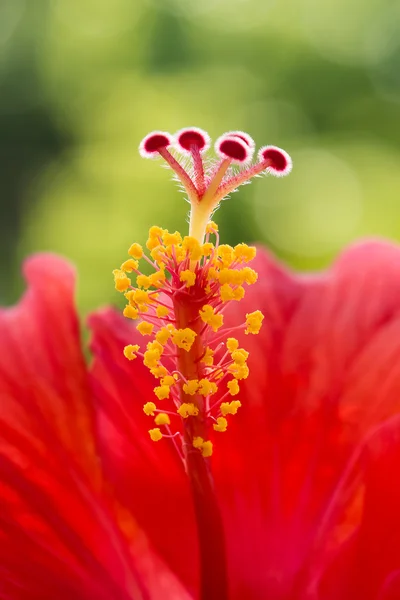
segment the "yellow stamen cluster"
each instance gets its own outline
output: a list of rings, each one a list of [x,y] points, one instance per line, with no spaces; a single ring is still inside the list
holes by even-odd
[[[190,434],[193,448],[200,451],[203,457],[210,457],[214,446],[208,438],[208,431],[225,432],[228,426],[227,416],[235,415],[241,405],[240,400],[224,401],[226,397],[236,397],[240,392],[239,381],[248,377],[249,371],[247,364],[248,352],[239,346],[238,338],[228,336],[230,329],[225,326],[222,310],[227,302],[241,300],[245,294],[245,286],[255,284],[258,274],[246,264],[255,257],[255,249],[244,244],[234,246],[213,244],[209,239],[211,234],[217,235],[218,229],[214,222],[207,225],[205,242],[201,244],[196,238],[173,233],[156,226],[150,228],[146,245],[151,257],[146,256],[141,245],[134,243],[129,249],[129,259],[113,272],[116,289],[124,294],[127,302],[122,314],[130,319],[140,319],[137,328],[138,333],[150,339],[143,350],[136,344],[129,344],[123,349],[127,360],[134,360],[139,355],[158,383],[154,388],[154,401],[145,402],[143,410],[146,415],[153,418],[155,427],[149,429],[150,438],[155,442],[165,437],[183,439],[182,428],[186,431],[185,436]],[[246,322],[235,327],[247,333],[258,334],[264,317],[260,311],[246,314]],[[147,275],[138,269],[141,258],[152,266],[153,272]],[[165,403],[167,410],[159,410],[157,402]]]

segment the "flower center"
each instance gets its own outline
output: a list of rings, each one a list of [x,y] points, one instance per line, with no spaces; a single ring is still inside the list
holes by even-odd
[[[176,232],[172,234],[156,226],[150,229],[147,245],[151,257],[145,254],[141,246],[133,244],[129,251],[131,258],[124,262],[114,273],[116,289],[124,293],[128,302],[123,314],[130,319],[142,319],[136,328],[141,335],[151,339],[143,349],[136,345],[125,346],[124,354],[130,361],[140,356],[158,382],[154,389],[154,399],[145,404],[144,411],[149,417],[154,417],[155,427],[149,429],[151,440],[158,441],[164,437],[172,440],[182,458],[186,460],[188,450],[199,452],[205,457],[212,456],[213,444],[209,437],[210,431],[223,432],[227,430],[229,417],[236,414],[241,404],[237,397],[240,390],[240,381],[248,377],[249,371],[247,364],[248,353],[233,335],[237,330],[244,330],[246,334],[258,334],[264,316],[258,311],[247,314],[245,321],[233,327],[224,327],[224,311],[228,303],[241,300],[245,294],[245,286],[256,283],[257,273],[246,264],[255,257],[256,249],[241,243],[234,247],[218,244],[218,230],[215,223],[210,222],[207,227],[205,242],[201,244],[193,237],[187,236],[183,238]],[[149,275],[144,275],[139,269],[139,259],[145,259],[154,271]],[[132,286],[130,275],[136,273],[136,285]],[[210,241],[211,236],[215,237],[215,244]]]

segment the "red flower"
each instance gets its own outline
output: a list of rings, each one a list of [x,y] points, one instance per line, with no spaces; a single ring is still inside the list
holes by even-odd
[[[253,373],[243,387],[241,412],[232,422],[230,432],[220,437],[211,464],[224,523],[230,599],[394,600],[400,597],[399,571],[400,561],[399,485],[396,480],[400,449],[399,404],[400,380],[399,354],[400,250],[388,244],[372,243],[349,249],[326,275],[311,277],[291,276],[264,253],[256,261],[260,279],[237,310],[243,312],[257,305],[265,312],[265,327],[255,339],[249,361]],[[133,365],[121,357],[121,344],[132,340],[132,327],[111,309],[92,315],[94,360],[89,377],[81,354],[77,322],[72,303],[72,270],[59,258],[44,256],[31,259],[25,267],[30,289],[17,307],[0,312],[0,392],[1,396],[0,497],[0,597],[10,600],[63,598],[90,599],[182,598],[197,597],[199,586],[196,526],[187,479],[170,444],[154,444],[147,436],[142,403],[152,397],[153,380],[138,362]],[[231,312],[229,318],[236,322],[239,316]]]
[[[114,271],[116,289],[128,299],[123,316],[141,320],[136,327],[110,308],[91,316],[93,361],[88,369],[82,356],[78,324],[73,304],[73,274],[68,264],[53,256],[34,257],[25,265],[29,289],[17,307],[0,311],[0,598],[7,600],[97,599],[106,600],[400,600],[400,488],[396,480],[400,451],[400,333],[400,248],[383,243],[370,243],[350,248],[326,274],[312,277],[291,275],[262,250],[249,268],[256,251],[242,243],[234,248],[219,244],[218,227],[208,219],[225,195],[258,173],[285,175],[292,169],[291,158],[275,146],[263,147],[253,165],[254,141],[244,132],[229,132],[217,140],[216,151],[221,160],[210,165],[202,160],[211,140],[199,128],[188,128],[173,136],[161,131],[146,136],[140,147],[144,157],[163,156],[185,188],[191,205],[190,237],[152,226],[147,243],[150,259],[136,243],[129,250],[130,258]],[[139,272],[139,259],[147,260],[154,270],[149,276]],[[172,145],[186,156],[183,164],[168,150]]]

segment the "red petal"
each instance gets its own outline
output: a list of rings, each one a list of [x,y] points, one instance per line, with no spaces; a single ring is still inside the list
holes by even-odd
[[[55,598],[81,600],[106,600],[157,599],[161,597],[187,598],[187,594],[156,557],[149,552],[148,544],[127,511],[116,502],[103,479],[94,442],[91,394],[80,346],[79,327],[73,304],[74,274],[69,264],[49,254],[29,259],[25,268],[29,289],[17,307],[0,311],[0,596],[12,600],[51,600]]]
[[[265,595],[285,594],[290,598],[316,580],[328,558],[322,549],[329,554],[354,530],[360,518],[359,484],[354,475],[358,448],[371,428],[398,410],[400,385],[400,249],[395,245],[373,242],[349,248],[327,274],[311,277],[293,276],[281,269],[267,256],[260,256],[255,267],[260,273],[259,283],[249,290],[246,298],[236,309],[245,312],[260,309],[265,313],[264,327],[258,337],[243,336],[242,345],[251,349],[250,374],[239,397],[243,406],[236,417],[231,418],[228,433],[219,437],[213,465],[223,505],[231,555],[232,575],[236,581],[236,597],[258,598],[261,589]],[[342,510],[344,502],[351,514],[343,521]],[[238,314],[231,318],[237,324]]]
[[[138,358],[133,363],[124,358],[122,350],[126,344],[142,343],[143,339],[129,321],[110,309],[92,315],[89,322],[93,335],[91,346],[94,356],[92,371],[93,386],[99,406],[99,433],[102,444],[101,451],[105,464],[106,474],[116,489],[118,496],[130,510],[160,555],[190,589],[197,589],[197,542],[191,496],[188,481],[181,462],[171,442],[166,440],[156,443],[152,442],[146,431],[152,427],[153,420],[143,413],[143,404],[154,399],[153,388],[158,384]]]

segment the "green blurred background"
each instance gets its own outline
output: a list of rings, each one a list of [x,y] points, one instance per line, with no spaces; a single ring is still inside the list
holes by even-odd
[[[259,179],[232,195],[216,216],[225,242],[261,240],[295,268],[312,269],[324,267],[344,245],[360,236],[384,236],[400,241],[400,3],[396,0],[157,0],[0,0],[0,210],[1,302],[13,302],[21,288],[20,263],[27,254],[40,250],[58,251],[76,263],[79,270],[79,306],[84,311],[116,299],[110,271],[121,263],[131,242],[143,242],[149,225],[156,224],[185,232],[188,207],[170,179],[170,173],[156,162],[141,160],[136,149],[142,137],[152,129],[172,131],[191,124],[208,130],[213,139],[229,128],[247,130],[259,145],[276,143],[293,156],[294,172],[285,180]]]

